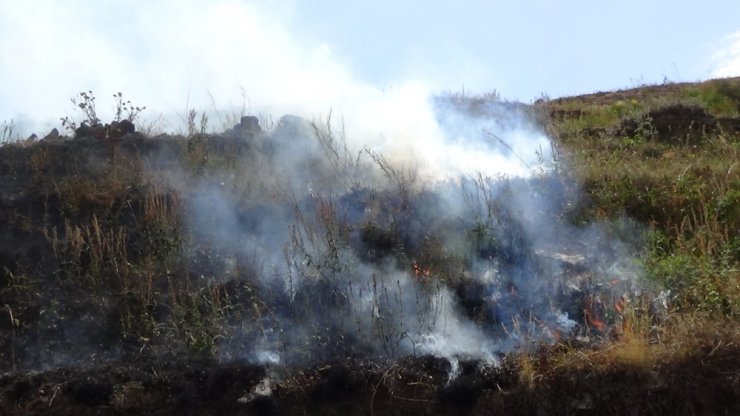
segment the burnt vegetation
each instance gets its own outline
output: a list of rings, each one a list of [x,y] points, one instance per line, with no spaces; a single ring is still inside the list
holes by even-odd
[[[553,154],[541,157],[544,169],[527,178],[468,178],[431,185],[371,150],[350,150],[337,120],[308,121],[289,115],[272,124],[246,114],[219,133],[210,132],[208,116],[189,110],[182,135],[147,135],[135,129],[144,109],[114,94],[115,118],[105,125],[98,117],[92,91],[74,98],[84,120],[61,119],[66,132],[53,131],[42,139],[4,143],[0,149],[0,413],[6,414],[190,414],[737,414],[740,410],[740,101],[740,78],[693,84],[669,84],[523,104],[502,102],[496,94],[468,97],[454,94],[440,99],[475,120],[517,112],[545,130],[553,142]],[[470,328],[473,347],[437,346],[435,337],[455,327]]]

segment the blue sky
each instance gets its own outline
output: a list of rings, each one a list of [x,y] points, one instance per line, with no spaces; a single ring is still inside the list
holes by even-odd
[[[110,96],[119,90],[136,104],[148,106],[146,116],[181,114],[185,108],[244,107],[248,112],[277,115],[290,111],[309,117],[333,109],[350,114],[383,105],[358,105],[387,95],[408,97],[444,90],[479,92],[498,91],[503,98],[529,102],[544,94],[555,97],[669,81],[697,81],[714,77],[740,75],[740,3],[736,0],[700,1],[473,1],[393,1],[353,2],[333,0],[296,1],[196,0],[104,1],[0,0],[0,121],[13,120],[19,130],[59,126],[58,117],[76,114],[68,99],[82,90],[94,90],[103,114],[111,111]]]
[[[326,0],[300,3],[301,29],[330,41],[336,52],[347,59],[358,71],[381,82],[392,80],[414,71],[441,76],[447,84],[465,84],[465,74],[472,78],[466,81],[473,88],[495,88],[508,97],[527,101],[542,92],[555,96],[626,87],[645,82],[662,82],[665,78],[676,81],[707,79],[720,64],[712,56],[727,46],[725,37],[740,30],[740,2],[734,1],[583,1],[418,1],[386,2],[386,7],[369,4],[360,7],[351,2]]]

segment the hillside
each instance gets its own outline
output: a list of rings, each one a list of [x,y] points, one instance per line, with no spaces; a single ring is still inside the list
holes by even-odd
[[[433,181],[370,147],[353,149],[349,132],[330,118],[312,121],[289,115],[270,125],[247,115],[224,132],[210,132],[205,114],[188,113],[186,134],[149,136],[136,131],[134,115],[104,124],[81,105],[84,123],[66,119],[67,132],[0,146],[0,414],[489,414],[737,414],[740,405],[740,77],[699,83],[670,84],[538,101],[530,105],[503,101],[495,95],[447,95],[437,98],[438,119],[452,137],[472,137],[474,150],[525,166],[531,174],[520,177],[471,176]],[[551,149],[539,149],[535,160],[526,159],[511,140],[512,132],[551,138]]]

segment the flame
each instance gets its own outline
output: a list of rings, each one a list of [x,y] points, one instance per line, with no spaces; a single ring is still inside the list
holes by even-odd
[[[422,266],[415,262],[412,265],[413,272],[415,277],[418,282],[426,283],[430,279],[431,275],[431,269]]]
[[[561,329],[557,328],[553,323],[545,322],[540,322],[540,325],[543,330],[543,332],[549,336],[552,342],[556,343],[560,342],[563,337]]]
[[[626,301],[624,297],[621,297],[615,302],[614,307],[615,309],[619,315],[623,315],[624,311],[624,308]]]
[[[603,321],[597,317],[593,310],[594,301],[592,297],[587,297],[584,303],[584,316],[587,324],[599,331],[603,333],[606,332],[607,324]]]

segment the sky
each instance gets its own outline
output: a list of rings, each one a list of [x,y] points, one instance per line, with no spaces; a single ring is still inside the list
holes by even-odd
[[[518,1],[468,0],[351,2],[335,0],[210,0],[112,0],[108,1],[0,0],[0,122],[12,122],[19,134],[61,126],[60,116],[80,117],[69,100],[81,91],[94,91],[102,118],[112,115],[113,94],[120,91],[136,105],[146,105],[145,118],[165,117],[163,129],[175,130],[186,109],[223,110],[238,108],[248,113],[279,116],[289,112],[311,118],[331,111],[345,115],[384,113],[384,117],[405,118],[404,111],[430,93],[449,91],[479,93],[496,91],[502,98],[530,102],[545,95],[551,98],[665,82],[679,82],[740,75],[740,1],[720,0],[709,2],[672,0],[573,1],[530,0]]]

